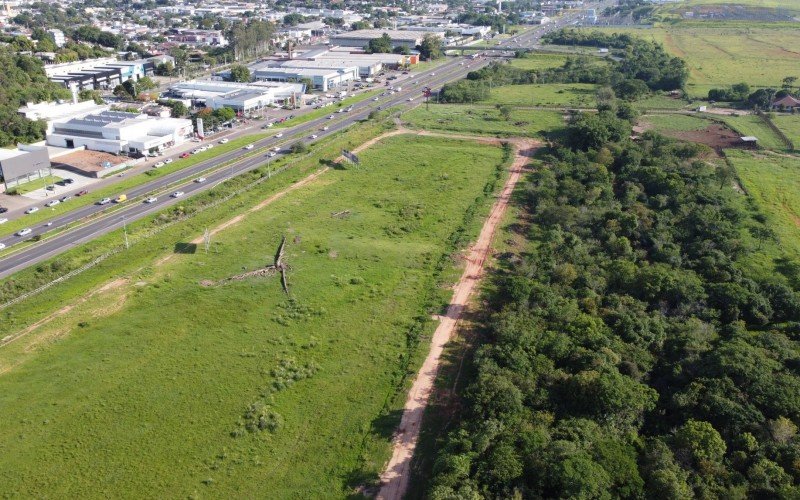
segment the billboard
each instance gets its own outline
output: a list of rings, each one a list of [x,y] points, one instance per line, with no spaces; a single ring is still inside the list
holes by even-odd
[[[48,152],[46,148],[42,148],[25,152],[17,156],[0,160],[0,170],[7,181],[15,179],[50,167],[50,161]]]
[[[203,119],[201,118],[197,118],[196,123],[197,132],[197,136],[202,139],[204,138],[204,128]]]

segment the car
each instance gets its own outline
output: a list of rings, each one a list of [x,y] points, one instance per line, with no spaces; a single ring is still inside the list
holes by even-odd
[[[190,155],[190,153],[186,152],[179,155],[179,159],[180,158],[184,159],[189,157]]]
[[[123,194],[119,196],[113,201],[116,203],[122,203],[126,201],[127,201],[127,195],[125,194]]]
[[[55,189],[55,185],[48,185],[44,187],[46,188],[45,189],[49,191],[54,191]]]
[[[331,120],[335,118],[335,115],[331,114],[333,115],[329,115],[328,119]]]
[[[279,146],[275,146],[270,149],[273,151],[278,152],[280,151],[280,147]]]
[[[60,202],[59,200],[51,200],[45,204],[45,207],[53,207],[61,203]]]
[[[111,203],[112,200],[110,198],[106,197],[97,202],[98,205],[105,205]]]
[[[176,198],[177,198],[184,195],[185,193],[182,191],[177,191],[173,193],[172,192],[171,197]]]
[[[71,199],[73,197],[70,195],[64,195],[59,201],[63,203]]]
[[[243,149],[247,150],[251,150],[255,147],[254,146],[253,144],[250,144],[246,145]]]
[[[269,157],[273,157],[277,155],[277,153],[273,151],[270,151],[268,154]]]
[[[159,161],[153,165],[153,168],[158,168],[162,167],[166,165],[166,163],[162,161]]]
[[[344,113],[345,111],[345,109],[341,108],[337,110],[337,113]]]
[[[415,99],[413,97],[409,97],[408,99],[407,97],[407,101],[411,102],[412,101]]]
[[[31,228],[24,228],[17,232],[16,234],[21,237],[29,234],[33,231],[32,230]]]
[[[202,146],[204,147],[198,148],[199,153],[200,152],[204,152],[208,149],[207,148],[206,146]]]
[[[149,197],[143,201],[145,202],[143,203],[151,204],[156,202],[157,200],[157,198],[155,197]]]
[[[329,126],[326,126],[322,127],[322,130],[325,131],[329,130]]]
[[[192,154],[197,154],[201,152],[201,150],[199,149],[194,149],[192,152]]]
[[[197,138],[194,138],[190,141],[193,142],[197,142],[197,143],[201,142],[201,139]]]
[[[405,75],[409,74],[409,71],[404,71],[401,73]]]
[[[6,245],[2,243],[0,243],[0,250],[2,250],[6,248]]]
[[[265,124],[266,129],[267,128],[270,128],[274,126],[274,123],[273,122],[269,122]]]
[[[76,192],[76,196],[83,196],[88,194],[89,192],[87,190],[83,190],[77,193]]]
[[[206,181],[207,179],[204,177],[199,177],[193,180],[195,181],[193,182],[198,183],[202,183]]]
[[[74,179],[70,178],[65,178],[64,180],[63,178],[63,183],[67,185],[72,184],[74,183]]]
[[[4,213],[8,211],[8,208],[4,207],[0,207],[0,213]]]
[[[310,139],[316,139],[319,137],[315,134],[312,134],[310,137]]]
[[[25,210],[24,214],[32,214],[39,211],[39,208],[37,207],[30,207],[29,209]]]
[[[165,159],[164,162],[166,164],[171,164],[174,160],[171,158],[167,158],[169,159]]]
[[[379,97],[375,97],[374,96],[373,101],[379,101]]]
[[[229,142],[229,139],[228,138],[223,138],[218,142],[221,144],[227,144],[225,143]]]
[[[0,224],[3,224],[8,222],[8,219],[6,218],[0,218]]]
[[[213,148],[214,146],[213,144],[209,144],[204,147],[208,150],[209,150]]]
[[[279,138],[283,137],[283,133],[277,133],[275,136],[275,138]]]

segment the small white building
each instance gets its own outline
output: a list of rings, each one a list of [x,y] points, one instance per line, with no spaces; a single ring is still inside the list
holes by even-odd
[[[142,154],[168,148],[182,143],[193,136],[193,123],[187,119],[152,117],[142,114],[113,111],[104,111],[77,118],[54,122],[52,132],[48,134],[46,140],[48,145],[66,148],[84,147],[90,150],[112,153]]]
[[[62,30],[56,29],[51,29],[47,31],[52,37],[56,46],[60,48],[66,44],[66,39],[64,34]]]

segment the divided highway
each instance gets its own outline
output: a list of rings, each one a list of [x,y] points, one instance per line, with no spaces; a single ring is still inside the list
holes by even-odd
[[[366,100],[353,105],[353,110],[348,113],[336,114],[337,119],[331,120],[326,116],[282,130],[284,138],[269,137],[254,143],[254,150],[234,150],[167,175],[127,191],[130,201],[123,205],[114,206],[108,214],[109,206],[91,205],[66,213],[40,224],[24,237],[14,235],[0,238],[0,242],[10,247],[34,236],[41,235],[43,240],[0,259],[0,279],[56,255],[73,247],[119,228],[128,222],[134,221],[180,202],[182,198],[213,188],[220,182],[261,166],[269,160],[265,153],[271,148],[300,140],[307,140],[312,133],[322,138],[340,131],[365,118],[377,107],[387,108],[398,105],[416,105],[422,97],[422,89],[427,86],[434,89],[448,82],[462,78],[468,72],[486,64],[486,61],[472,61],[468,63],[462,58],[456,58],[428,72],[402,82],[403,91],[382,98],[378,101]],[[148,204],[141,202],[147,196],[158,196],[157,202]],[[184,191],[184,195],[178,199],[169,196],[172,191]],[[192,180],[202,175],[208,179],[202,183],[196,183]],[[326,131],[320,130],[324,126],[330,127]],[[51,235],[46,234],[55,231],[62,231]],[[286,153],[279,153],[274,160]]]

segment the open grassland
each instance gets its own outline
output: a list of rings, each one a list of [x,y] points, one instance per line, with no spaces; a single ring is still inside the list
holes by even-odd
[[[325,498],[346,496],[352,486],[377,473],[389,453],[389,441],[404,395],[404,378],[419,359],[415,344],[431,331],[428,306],[441,304],[447,290],[437,288],[437,279],[454,275],[453,247],[475,234],[504,160],[502,149],[458,141],[398,136],[361,153],[361,168],[329,171],[322,178],[214,236],[209,253],[184,243],[169,261],[153,262],[30,336],[24,349],[12,344],[0,350],[0,422],[0,495],[96,497],[149,496],[269,497]],[[269,264],[280,240],[286,234],[291,300],[282,293],[278,277],[255,278],[202,287],[202,280],[215,281]],[[246,425],[260,423],[266,429],[250,432]]]
[[[678,5],[667,3],[660,10],[667,12],[673,12],[679,14],[684,12],[688,9],[701,6],[712,6],[729,5],[742,6],[754,8],[775,9],[789,13],[800,13],[800,7],[795,0],[685,0]]]
[[[538,70],[554,68],[563,66],[563,65],[569,57],[565,55],[553,54],[532,53],[519,58],[514,58],[510,60],[510,64],[515,67],[526,70]]]
[[[676,114],[654,114],[644,116],[640,118],[640,125],[658,132],[681,132],[702,130],[708,127],[711,123],[710,121],[696,116]]]
[[[762,23],[750,25],[746,23],[718,24],[706,26],[699,23],[666,25],[650,29],[603,28],[612,32],[626,32],[662,43],[669,52],[684,59],[691,71],[687,89],[691,97],[706,97],[710,88],[745,82],[753,87],[766,86],[779,87],[783,76],[800,76],[800,29],[795,25],[783,23],[772,25]]]
[[[800,157],[795,157],[768,153],[737,150],[727,150],[726,154],[734,166],[743,186],[753,201],[769,217],[769,227],[777,234],[779,246],[795,259],[800,257],[800,239],[798,235],[800,228]]]
[[[595,93],[598,86],[591,84],[525,84],[521,85],[509,85],[492,88],[490,97],[483,103],[496,104],[503,104],[517,106],[556,106],[593,107],[595,103]]]
[[[792,141],[796,149],[800,149],[800,115],[796,114],[789,115],[783,114],[776,114],[772,119],[773,123]]]
[[[754,136],[758,138],[759,145],[764,148],[778,151],[786,149],[786,145],[774,131],[757,115],[746,115],[742,116],[728,116],[720,117],[720,119],[743,136]]]
[[[674,97],[660,93],[655,93],[633,102],[634,107],[641,110],[658,109],[678,110],[681,109],[690,109],[693,105],[688,101],[681,97]]]
[[[402,115],[402,119],[409,127],[423,129],[447,130],[465,133],[504,136],[538,136],[564,126],[564,118],[562,113],[553,111],[546,111],[527,109],[513,109],[510,118],[506,121],[495,107],[454,104],[431,104],[428,109],[421,105]]]

